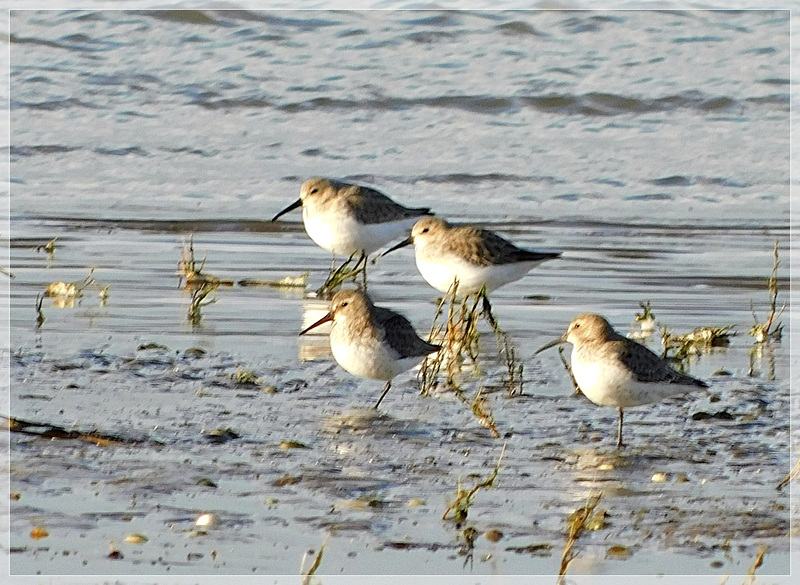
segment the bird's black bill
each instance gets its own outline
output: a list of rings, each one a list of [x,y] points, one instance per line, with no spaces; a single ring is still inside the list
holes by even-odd
[[[302,206],[302,199],[298,199],[287,207],[274,216],[271,221],[276,221],[279,217]]]
[[[533,355],[535,355],[545,350],[554,346],[559,345],[566,343],[566,337],[567,336],[563,335],[547,343],[535,351]]]
[[[381,257],[391,252],[406,246],[411,245],[413,241],[412,237],[408,237],[408,238],[399,243],[386,251],[381,255]]]
[[[333,320],[333,315],[329,312],[323,317],[299,333],[300,336],[315,328],[323,324]]]

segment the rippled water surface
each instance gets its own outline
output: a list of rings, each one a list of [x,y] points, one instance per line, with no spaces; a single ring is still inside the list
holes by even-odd
[[[779,304],[788,299],[789,179],[789,24],[787,11],[443,12],[27,11],[12,13],[11,134],[11,417],[86,431],[97,430],[139,442],[108,446],[12,433],[11,571],[15,574],[118,575],[297,574],[327,539],[319,574],[394,574],[488,575],[555,574],[559,568],[567,515],[600,492],[607,522],[579,539],[569,574],[694,574],[720,578],[746,572],[762,544],[769,548],[759,575],[789,573],[789,492],[774,489],[790,468],[790,397],[788,312],[783,340],[756,347],[748,328],[766,314],[773,245],[779,242]],[[371,408],[383,383],[353,378],[332,361],[324,334],[298,339],[297,332],[326,309],[312,293],[326,277],[331,257],[306,237],[298,211],[273,224],[267,220],[297,197],[301,181],[312,176],[331,176],[369,185],[410,206],[428,206],[449,219],[486,225],[526,248],[563,250],[563,256],[493,294],[493,308],[524,364],[524,394],[508,397],[490,329],[482,325],[482,376],[464,378],[470,397],[482,386],[502,437],[496,439],[450,391],[418,395],[413,372],[399,376],[377,415]],[[556,351],[532,355],[583,310],[604,314],[621,332],[628,332],[643,301],[650,301],[659,324],[681,333],[700,325],[737,325],[729,346],[691,359],[690,373],[711,383],[707,392],[625,412],[628,448],[615,450],[616,412],[576,397]],[[438,293],[421,280],[409,248],[370,265],[369,290],[378,303],[405,313],[421,333],[429,330]],[[235,281],[310,273],[306,290],[222,286],[196,326],[187,321],[189,298],[175,275],[183,240],[191,235],[205,271]],[[110,285],[107,302],[91,287],[74,303],[45,297],[43,325],[36,327],[36,298],[49,282],[83,280],[91,271],[98,284]],[[469,488],[490,473],[506,444],[495,488],[479,491],[463,526],[441,518],[459,484]],[[193,528],[201,512],[215,512],[220,522],[203,535]],[[254,371],[257,384],[236,384],[236,371]],[[31,539],[34,526],[46,527],[48,538]],[[143,545],[125,542],[135,532],[149,538]],[[111,541],[123,558],[107,557]],[[658,333],[647,342],[660,352]],[[42,247],[57,237],[54,254]]]

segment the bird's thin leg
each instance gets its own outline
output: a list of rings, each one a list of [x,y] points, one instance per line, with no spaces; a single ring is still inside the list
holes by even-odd
[[[353,269],[354,271],[358,270],[362,262],[364,263],[364,264],[366,268],[366,255],[364,251],[365,250],[361,250],[357,261]]]
[[[335,263],[336,259],[336,255],[334,252],[332,255],[331,262],[331,266],[329,272],[329,274],[333,274],[334,270],[336,266]]]
[[[482,295],[482,311],[489,324],[495,329],[497,328],[497,322],[492,312],[492,308],[489,299],[484,290],[477,294]]]
[[[367,256],[362,249],[361,256],[356,265],[356,269],[360,265],[363,260],[363,268],[361,269],[363,289],[366,291],[367,285]]]
[[[617,447],[619,448],[623,446],[622,431],[623,433],[623,410],[621,407],[617,409],[619,414],[618,427],[618,434]]]
[[[385,387],[379,399],[375,405],[374,407],[376,410],[379,406],[381,402],[388,392],[391,386],[391,380],[387,382]]]

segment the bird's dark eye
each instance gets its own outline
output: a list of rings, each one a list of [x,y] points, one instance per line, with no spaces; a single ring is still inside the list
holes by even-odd
[[[317,188],[315,188],[310,191],[310,194],[314,194],[318,193],[319,189]]]
[[[580,323],[576,323],[574,326],[574,328],[578,328],[580,327]]]
[[[422,233],[426,233],[429,232],[429,228],[424,228],[422,231]]]
[[[344,307],[348,305],[348,302],[346,301],[344,302],[342,302],[340,306],[343,307]]]

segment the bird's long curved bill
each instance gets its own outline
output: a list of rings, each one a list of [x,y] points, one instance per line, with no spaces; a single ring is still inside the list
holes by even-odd
[[[302,200],[298,199],[287,207],[274,216],[271,221],[276,221],[278,218],[287,213],[302,206]]]
[[[315,328],[323,324],[333,320],[333,315],[329,312],[323,317],[299,333],[300,336]]]
[[[547,349],[557,345],[561,345],[567,342],[565,334],[547,343],[535,351],[533,355],[535,355]]]
[[[381,257],[391,252],[406,246],[413,244],[413,239],[409,235],[409,237],[386,251],[381,255]]]

